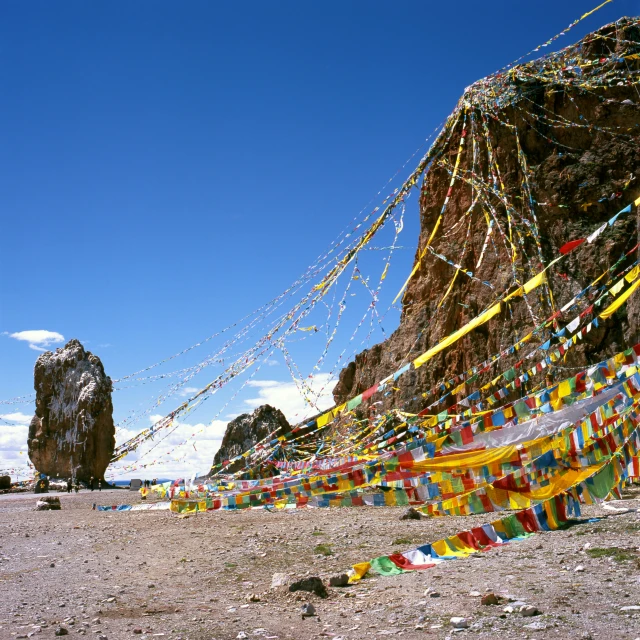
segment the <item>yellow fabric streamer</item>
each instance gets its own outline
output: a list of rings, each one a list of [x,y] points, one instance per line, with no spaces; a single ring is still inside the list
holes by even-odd
[[[457,341],[472,330],[485,323],[501,312],[501,304],[497,303],[452,334],[424,353],[413,361],[414,366],[416,369],[423,365],[435,355]],[[518,289],[505,297],[505,301],[517,296],[527,294],[542,284],[547,282],[546,275],[546,270],[559,259],[556,259],[546,267],[546,269],[535,276]]]
[[[416,369],[423,365],[435,355],[454,343],[474,329],[488,321],[500,313],[502,304],[498,303],[480,315],[427,351],[413,361],[414,366]]]
[[[600,9],[607,4],[613,1],[614,0],[605,0],[605,2],[604,2],[592,10],[586,13],[581,16],[580,20],[582,20],[591,15]]]
[[[635,291],[640,285],[640,280],[636,280],[632,286],[627,289],[624,293],[619,296],[617,300],[604,310],[599,316],[602,319],[607,319],[615,313],[617,309],[621,307],[626,301]]]
[[[456,270],[455,274],[450,283],[445,294],[442,298],[438,304],[438,308],[441,307],[445,300],[448,296],[449,295],[456,280],[459,270]]]

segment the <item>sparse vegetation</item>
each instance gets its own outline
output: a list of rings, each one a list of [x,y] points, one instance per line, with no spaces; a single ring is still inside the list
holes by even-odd
[[[593,558],[611,558],[616,562],[627,562],[635,560],[638,560],[638,554],[634,552],[616,547],[611,547],[599,548],[597,547],[586,550],[588,555]]]
[[[331,548],[328,544],[318,544],[314,549],[315,554],[321,554],[319,555],[328,556],[333,555],[333,552]]]

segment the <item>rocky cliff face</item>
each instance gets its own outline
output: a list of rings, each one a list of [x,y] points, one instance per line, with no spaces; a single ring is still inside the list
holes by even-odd
[[[112,416],[113,408],[111,397],[112,389],[111,379],[105,374],[100,358],[85,350],[78,340],[69,341],[63,349],[57,349],[55,353],[45,352],[37,359],[34,371],[34,385],[36,393],[36,413],[30,424],[28,439],[28,450],[30,459],[38,471],[54,477],[72,478],[87,482],[91,477],[102,479],[115,447],[115,428]]]
[[[417,270],[404,295],[400,326],[388,341],[359,354],[343,371],[333,394],[339,404],[374,385],[471,320],[506,292],[514,289],[560,255],[559,248],[570,240],[584,238],[640,195],[640,93],[636,84],[640,66],[640,21],[625,18],[588,36],[561,57],[548,57],[481,81],[467,88],[423,178],[420,202],[421,230],[416,257]],[[634,208],[593,244],[586,243],[548,271],[550,291],[545,287],[504,307],[500,316],[474,331],[422,367],[405,373],[395,386],[400,390],[381,398],[385,406],[417,411],[429,403],[420,394],[515,342],[541,320],[548,318],[638,242],[639,219]],[[571,350],[563,367],[575,367],[598,361],[639,341],[640,304],[633,298],[612,321],[588,334],[588,339]],[[522,355],[517,353],[503,359],[498,373],[513,365]],[[556,326],[561,327],[572,318],[559,314]],[[462,267],[472,275],[457,270],[435,253]],[[491,378],[495,371],[478,380],[482,384]],[[430,248],[425,246],[436,228]],[[635,250],[627,260],[637,260]]]
[[[243,414],[228,423],[219,451],[215,455],[213,464],[217,465],[246,451],[269,434],[275,431],[278,436],[289,432],[291,428],[283,413],[279,410],[269,405],[262,405],[251,414]],[[242,468],[242,462],[240,461],[229,467],[226,471],[234,472]]]

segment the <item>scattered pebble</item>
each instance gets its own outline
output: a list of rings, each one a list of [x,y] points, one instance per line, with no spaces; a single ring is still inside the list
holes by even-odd
[[[450,623],[454,629],[464,629],[468,628],[469,624],[466,618],[462,617],[453,617],[450,619]]]
[[[530,617],[535,616],[540,614],[538,608],[532,605],[522,605],[519,610],[520,614],[525,617]]]

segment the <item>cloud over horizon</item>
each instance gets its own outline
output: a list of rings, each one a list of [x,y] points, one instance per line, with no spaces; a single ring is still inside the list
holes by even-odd
[[[298,386],[302,382],[298,380],[298,385],[294,381],[282,382],[271,380],[250,380],[246,386],[258,389],[256,397],[246,399],[244,403],[252,410],[263,404],[268,404],[282,411],[290,423],[294,424],[306,418],[316,414],[318,410],[324,410],[333,406],[334,402],[332,392],[337,380],[331,378],[330,374],[322,373],[304,381],[311,391],[310,397],[316,406],[309,405],[304,399]]]

